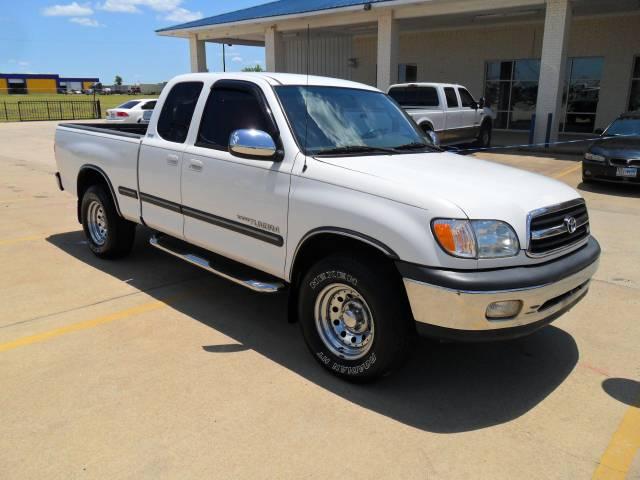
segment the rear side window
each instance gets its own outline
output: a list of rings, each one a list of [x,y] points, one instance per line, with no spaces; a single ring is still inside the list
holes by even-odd
[[[203,82],[185,82],[177,84],[172,88],[165,101],[158,122],[157,129],[157,133],[165,140],[177,143],[183,143],[186,139],[193,114],[201,91],[203,87]]]
[[[144,110],[152,110],[154,109],[156,105],[156,101],[149,101],[151,102],[147,102],[141,106],[141,109]]]
[[[475,105],[475,101],[471,95],[467,90],[463,88],[458,89],[461,101],[462,107],[472,107]]]
[[[456,94],[454,88],[450,87],[445,87],[444,90],[445,95],[447,102],[447,107],[450,108],[457,107],[459,106]]]
[[[115,108],[126,109],[130,109],[134,107],[140,103],[140,101],[129,101],[125,103],[120,105],[117,107]]]
[[[389,91],[389,95],[400,105],[404,107],[416,106],[425,107],[435,107],[439,106],[439,100],[436,88],[434,87],[395,87]]]
[[[213,87],[204,110],[197,141],[199,146],[227,150],[231,133],[238,129],[257,129],[273,134],[273,125],[266,116],[262,102],[251,88],[230,85],[226,86]]]

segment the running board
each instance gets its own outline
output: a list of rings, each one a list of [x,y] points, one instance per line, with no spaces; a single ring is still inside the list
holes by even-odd
[[[227,258],[167,235],[151,235],[150,244],[157,248],[217,275],[257,292],[264,293],[273,293],[283,290],[286,286],[283,281],[273,276]]]

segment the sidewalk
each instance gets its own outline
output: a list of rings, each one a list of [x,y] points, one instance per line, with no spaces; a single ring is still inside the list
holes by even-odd
[[[557,142],[573,142],[571,143],[562,143],[555,145],[550,145],[548,149],[543,146],[528,146],[529,142],[529,132],[497,131],[493,131],[492,147],[500,147],[513,146],[513,150],[563,154],[574,155],[583,155],[592,140],[598,136],[595,134],[586,136],[578,134],[560,134]]]

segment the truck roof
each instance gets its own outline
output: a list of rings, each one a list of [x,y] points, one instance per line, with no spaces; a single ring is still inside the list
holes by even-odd
[[[437,86],[446,87],[452,87],[456,88],[458,87],[466,89],[468,87],[458,84],[443,83],[431,82],[410,82],[408,83],[394,84],[389,87],[389,89],[397,87],[439,87]]]
[[[267,72],[217,72],[215,73],[193,73],[180,75],[174,78],[173,81],[188,81],[218,79],[227,79],[248,80],[261,79],[269,83],[274,86],[283,85],[302,85],[325,86],[364,89],[364,90],[379,91],[374,87],[360,83],[351,81],[327,77],[301,74],[275,73]]]

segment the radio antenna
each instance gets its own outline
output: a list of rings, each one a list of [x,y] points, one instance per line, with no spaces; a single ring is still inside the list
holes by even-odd
[[[302,171],[304,173],[307,168],[307,140],[308,132],[309,114],[307,101],[309,82],[309,60],[311,52],[310,37],[310,23],[307,26],[306,45],[307,43],[306,66],[306,87],[303,98],[305,107],[305,122],[304,145],[304,163]]]

